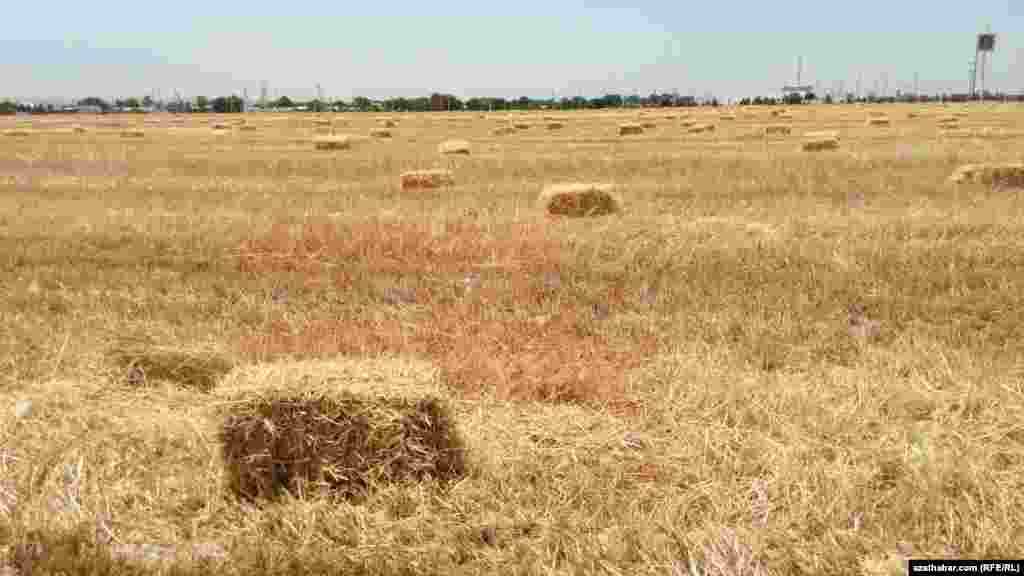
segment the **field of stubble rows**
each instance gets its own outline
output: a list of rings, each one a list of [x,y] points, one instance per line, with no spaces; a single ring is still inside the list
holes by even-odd
[[[770,109],[394,115],[389,137],[376,136],[383,114],[0,118],[0,574],[236,574],[903,574],[905,557],[1022,557],[1024,550],[1024,203],[1018,188],[948,182],[960,164],[1021,160],[1024,113],[1014,105],[803,106],[778,116]],[[451,478],[366,482],[357,497],[312,490],[260,501],[237,497],[226,465],[225,414],[275,377],[279,387],[370,383],[442,400],[466,462]],[[570,182],[612,183],[622,203],[616,214],[580,218],[550,217],[536,201],[545,185]],[[368,462],[429,460],[426,448],[399,434],[384,448],[354,455]],[[399,174],[430,167],[451,170],[454,185],[403,191]],[[805,132],[836,131],[836,150],[802,151]],[[312,138],[326,132],[357,135],[345,150],[317,150]],[[437,147],[449,138],[466,140],[470,154],[441,155]],[[646,124],[641,134],[618,135],[624,121]],[[367,409],[369,430],[392,413]],[[293,432],[316,447],[313,427]],[[764,134],[768,125],[788,125],[792,133]],[[694,121],[715,130],[692,134]],[[883,113],[888,126],[867,122]]]

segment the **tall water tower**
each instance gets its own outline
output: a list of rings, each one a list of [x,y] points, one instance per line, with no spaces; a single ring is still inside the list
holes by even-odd
[[[980,89],[983,99],[985,92],[985,72],[989,59],[989,55],[994,51],[996,38],[996,34],[990,31],[977,35],[975,55],[970,93],[972,98],[976,97],[979,86],[978,80],[980,75]]]

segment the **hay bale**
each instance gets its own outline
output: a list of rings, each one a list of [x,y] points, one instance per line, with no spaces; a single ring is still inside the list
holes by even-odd
[[[870,126],[885,127],[890,126],[890,120],[887,116],[871,115],[865,122],[865,126]]]
[[[724,113],[719,115],[719,119],[722,120],[728,121],[732,121],[736,120],[736,115],[732,113]]]
[[[219,379],[233,368],[233,362],[221,353],[210,348],[160,345],[145,337],[123,337],[105,353],[114,368],[115,380],[134,387],[146,387],[161,382],[170,382],[177,386],[205,392],[212,390]]]
[[[503,126],[492,130],[491,134],[495,136],[502,136],[506,135],[513,134],[517,131],[515,127]]]
[[[835,150],[839,148],[839,138],[837,133],[833,131],[824,131],[820,132],[809,132],[804,135],[804,140],[802,147],[802,151],[818,151]]]
[[[549,121],[546,125],[547,130],[559,130],[565,127],[565,123],[558,121]]]
[[[395,120],[391,118],[381,118],[378,122],[381,127],[386,128],[393,128],[397,125]]]
[[[770,112],[771,116],[780,118],[789,116],[791,114],[785,109],[774,109]]]
[[[3,135],[10,137],[26,137],[32,135],[34,131],[27,129],[16,128],[18,129],[8,129],[3,131]]]
[[[390,130],[381,128],[379,129],[374,129],[370,131],[370,136],[377,138],[391,138],[392,134]]]
[[[694,124],[687,129],[687,132],[692,134],[709,133],[715,131],[715,126],[711,124]]]
[[[684,128],[690,128],[698,125],[700,123],[693,119],[688,118],[684,119],[680,122],[680,126]]]
[[[313,120],[314,126],[319,127],[332,127],[332,119],[318,118]]]
[[[468,141],[462,140],[448,140],[441,143],[438,148],[438,153],[446,155],[460,154],[469,155],[470,153],[470,145]]]
[[[650,120],[646,120],[642,122],[640,122],[641,127],[646,130],[650,129],[654,129],[658,126],[657,125],[656,123]]]
[[[618,126],[618,133],[620,136],[633,135],[638,135],[644,133],[644,128],[641,124],[633,123],[623,123]]]
[[[230,489],[239,496],[252,500],[277,498],[286,491],[298,497],[318,492],[347,497],[362,497],[381,485],[431,479],[444,483],[463,477],[466,471],[466,450],[442,391],[434,383],[432,372],[396,369],[397,361],[350,360],[330,362],[303,362],[250,366],[229,374],[215,395],[225,400],[219,437]]]
[[[74,133],[78,133],[79,134],[88,132],[88,129],[82,126],[78,125],[74,125],[70,130]]]
[[[352,148],[355,140],[354,136],[348,135],[318,135],[313,138],[314,147],[318,150],[348,150]]]
[[[237,128],[241,131],[254,131],[258,130],[258,127],[254,125],[248,124],[243,124],[245,125],[241,125]]]
[[[400,175],[402,190],[423,189],[435,189],[444,186],[449,186],[454,185],[454,176],[450,170],[442,169],[430,169],[428,170],[418,170],[405,172]]]
[[[775,135],[787,136],[791,134],[792,130],[789,125],[784,125],[781,124],[777,125],[770,125],[762,127],[764,136]]]
[[[1024,187],[1024,163],[1006,163],[1002,164],[988,163],[986,164],[972,164],[962,166],[956,169],[949,179],[950,182],[958,184],[974,183],[995,187]]]
[[[516,130],[527,130],[531,128],[531,124],[524,122],[517,122],[513,125]]]
[[[542,191],[538,199],[538,204],[549,214],[575,217],[604,215],[621,211],[622,203],[611,184],[587,183],[571,183],[546,186]]]
[[[122,130],[120,134],[122,138],[141,138],[145,136],[145,132],[141,129],[126,129]]]

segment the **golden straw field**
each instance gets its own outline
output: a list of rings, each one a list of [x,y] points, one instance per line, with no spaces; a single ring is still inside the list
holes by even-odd
[[[955,105],[756,107],[533,113],[129,115],[0,118],[0,574],[657,574],[696,576],[904,574],[906,558],[1011,558],[1024,556],[1024,191],[1014,185],[950,181],[964,164],[1022,162],[1024,110],[1014,104]],[[346,452],[352,494],[305,488],[262,501],[238,497],[228,476],[256,460],[225,465],[228,438],[243,452],[264,429],[313,447],[362,431],[360,452]],[[547,187],[578,183],[615,191],[617,212],[579,217],[549,215],[539,200]],[[289,422],[316,417],[316,410],[363,410],[366,428],[346,428],[337,416],[273,432],[274,402],[254,391],[270,381],[295,398]],[[462,440],[465,458],[446,480],[427,472],[447,440],[430,431],[445,426]],[[263,491],[317,456],[314,449],[249,471]],[[384,391],[377,405],[330,396],[349,387]]]

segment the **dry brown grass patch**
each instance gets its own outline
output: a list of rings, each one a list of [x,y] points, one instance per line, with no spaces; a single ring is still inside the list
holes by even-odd
[[[445,483],[459,478],[466,472],[465,449],[447,405],[437,387],[424,374],[403,377],[385,361],[350,361],[284,363],[246,367],[229,375],[216,397],[224,399],[226,416],[220,435],[229,488],[246,499],[275,499],[286,491],[299,498],[321,493],[360,497],[383,485],[430,479]]]

